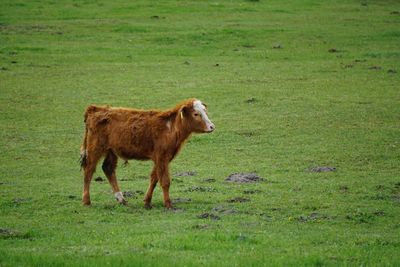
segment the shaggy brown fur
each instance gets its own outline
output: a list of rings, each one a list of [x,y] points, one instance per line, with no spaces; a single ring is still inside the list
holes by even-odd
[[[170,179],[168,163],[177,155],[185,141],[193,133],[211,132],[214,128],[213,123],[210,130],[193,107],[193,102],[197,99],[189,99],[171,109],[165,111],[151,110],[141,110],[125,108],[114,108],[107,106],[98,106],[92,105],[87,108],[84,117],[86,127],[83,143],[81,147],[81,166],[84,171],[84,184],[82,202],[86,205],[91,205],[89,191],[90,183],[98,161],[104,156],[102,168],[110,183],[114,193],[120,192],[115,173],[118,157],[127,160],[133,159],[140,160],[152,160],[154,165],[150,178],[150,184],[144,200],[146,208],[150,208],[153,191],[158,181],[162,187],[165,207],[170,208],[172,207],[169,195]],[[127,202],[121,197],[118,201],[124,204]]]

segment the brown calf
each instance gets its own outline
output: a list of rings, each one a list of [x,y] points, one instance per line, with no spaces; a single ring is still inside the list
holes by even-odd
[[[127,160],[133,159],[140,160],[152,160],[154,165],[150,178],[150,184],[144,200],[146,208],[151,208],[152,195],[158,180],[162,188],[165,207],[170,208],[172,207],[169,195],[170,180],[169,169],[169,163],[177,155],[186,139],[193,133],[211,133],[215,127],[208,117],[205,104],[196,99],[189,99],[171,109],[165,111],[149,110],[142,110],[123,108],[114,108],[107,106],[99,106],[91,105],[86,110],[84,118],[86,128],[83,143],[81,147],[81,165],[84,171],[84,184],[82,201],[84,205],[90,205],[90,183],[98,161],[104,156],[102,168],[110,183],[114,194],[118,202],[126,204],[117,182],[115,171],[117,164],[118,157]]]

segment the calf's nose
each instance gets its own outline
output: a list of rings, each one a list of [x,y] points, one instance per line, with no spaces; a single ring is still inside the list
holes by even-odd
[[[209,132],[211,132],[215,130],[215,126],[212,122],[209,126]]]

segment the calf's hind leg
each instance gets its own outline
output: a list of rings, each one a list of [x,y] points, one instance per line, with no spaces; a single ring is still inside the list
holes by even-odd
[[[86,158],[86,163],[84,167],[84,182],[82,200],[83,205],[89,205],[91,204],[90,197],[90,185],[92,178],[93,174],[95,171],[97,163],[101,156],[101,153],[97,153],[93,152],[91,153],[87,153]]]
[[[118,185],[117,179],[116,177],[115,170],[117,166],[118,157],[110,150],[107,154],[103,162],[102,167],[103,170],[112,188],[115,197],[119,203],[126,205],[127,203],[122,194]]]

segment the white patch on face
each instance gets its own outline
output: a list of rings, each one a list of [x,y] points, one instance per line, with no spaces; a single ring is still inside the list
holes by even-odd
[[[215,129],[215,125],[211,122],[207,115],[205,106],[204,106],[200,100],[196,100],[193,102],[193,106],[194,110],[200,113],[202,118],[206,125],[207,129],[207,131],[211,132],[212,131]]]
[[[167,127],[170,131],[171,127],[171,123],[169,120],[166,124]]]
[[[124,200],[124,198],[122,192],[118,191],[120,192],[116,192],[114,195],[118,202],[122,203]]]

